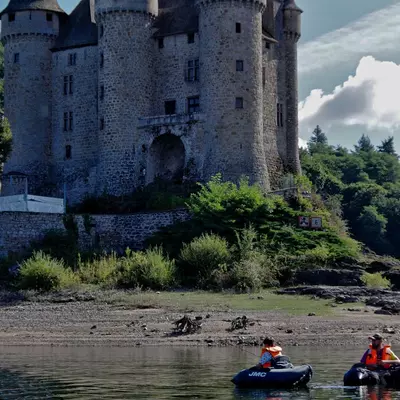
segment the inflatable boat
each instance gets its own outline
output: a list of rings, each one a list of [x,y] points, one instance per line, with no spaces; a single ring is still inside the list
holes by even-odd
[[[365,364],[357,364],[353,365],[351,369],[345,373],[343,380],[345,386],[368,386],[381,385],[392,388],[400,388],[400,367],[394,367],[387,369],[370,370],[366,368]]]
[[[302,366],[283,368],[251,368],[240,371],[231,381],[239,388],[291,388],[304,387],[311,380],[313,372],[311,365],[302,365]]]

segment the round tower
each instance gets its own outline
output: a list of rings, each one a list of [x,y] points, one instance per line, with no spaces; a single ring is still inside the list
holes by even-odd
[[[53,46],[59,31],[60,22],[65,14],[56,0],[11,0],[6,8],[0,13],[1,19],[1,39],[4,46],[4,67],[5,81],[4,85],[5,105],[5,115],[9,120],[13,136],[13,148],[12,153],[4,168],[4,174],[27,174],[29,185],[28,189],[31,194],[41,194],[45,189],[44,184],[49,174],[49,169],[51,141],[51,77],[52,55],[50,50]],[[5,180],[1,195],[20,194],[23,189],[10,181]]]
[[[142,167],[137,160],[137,155],[141,150],[139,145],[138,118],[151,116],[155,81],[154,77],[155,69],[155,43],[152,37],[152,24],[154,19],[158,14],[158,0],[96,0],[96,19],[98,27],[99,43],[99,142],[98,191],[116,195],[133,191]]]
[[[263,143],[263,133],[262,30],[262,15],[266,7],[266,0],[233,1],[215,0],[196,0],[199,7],[200,63],[200,107],[205,116],[205,140],[207,149],[204,162],[204,179],[208,179],[213,175],[220,172],[224,180],[237,181],[241,175],[249,176],[251,182],[258,182],[265,188],[270,187]]]
[[[301,173],[298,142],[299,138],[298,131],[298,80],[297,43],[301,35],[301,15],[303,11],[296,5],[295,0],[285,0],[283,12],[284,55],[285,57],[286,83],[286,124],[287,146],[287,153],[286,166],[289,171],[296,174]]]

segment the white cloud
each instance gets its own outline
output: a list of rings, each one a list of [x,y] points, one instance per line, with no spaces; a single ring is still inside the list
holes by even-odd
[[[361,125],[368,129],[382,129],[393,130],[400,127],[400,66],[392,62],[380,61],[371,56],[361,58],[354,76],[349,76],[348,80],[338,86],[330,93],[325,93],[320,89],[314,89],[306,99],[299,103],[300,132],[309,134],[318,123],[327,129],[334,125],[344,126]]]
[[[315,72],[313,71],[324,69],[328,66],[332,66],[349,62],[356,61],[366,54],[372,54],[377,55],[386,54],[393,52],[397,53],[399,45],[397,38],[400,38],[400,1],[393,5],[369,14],[362,18],[337,30],[330,32],[300,46],[299,49],[299,72],[304,73]]]
[[[306,149],[307,147],[307,140],[305,140],[300,137],[299,136],[298,144],[299,148],[303,148]]]

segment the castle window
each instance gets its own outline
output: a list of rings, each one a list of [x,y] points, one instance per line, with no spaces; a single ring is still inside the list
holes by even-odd
[[[165,101],[164,108],[165,106],[165,115],[171,115],[176,114],[176,102],[175,100],[171,100],[169,101]]]
[[[68,131],[68,112],[64,112],[63,129],[64,131]]]
[[[77,57],[77,53],[70,53],[68,56],[68,65],[71,66],[75,66],[76,64]]]
[[[19,63],[20,59],[20,55],[19,53],[15,53],[14,56],[14,63],[17,64]]]
[[[199,59],[194,59],[196,60],[192,60],[188,61],[187,74],[187,80],[191,82],[200,80],[199,79]]]
[[[244,65],[243,60],[236,60],[236,71],[243,71],[244,69]]]
[[[11,13],[9,14],[8,15],[8,21],[10,22],[14,22],[15,20],[15,13]]]
[[[67,159],[71,159],[72,155],[72,149],[71,145],[67,145],[65,148],[65,158]]]
[[[195,35],[194,33],[190,33],[187,35],[188,41],[189,45],[190,44],[195,42]]]
[[[52,22],[53,20],[53,14],[51,13],[46,13],[46,21],[48,22]]]
[[[266,67],[263,67],[262,70],[262,81],[264,86],[265,86],[266,80]]]
[[[241,33],[241,23],[236,23],[236,33]]]
[[[105,90],[104,85],[101,85],[100,88],[100,100],[103,100],[104,98],[104,94]]]
[[[64,76],[64,95],[73,94],[73,75],[67,75],[69,76]]]
[[[68,125],[69,131],[71,131],[73,130],[73,112],[69,112],[69,127]]]
[[[158,48],[162,49],[163,47],[164,49],[164,38],[159,38],[158,41]]]
[[[104,65],[104,55],[102,52],[100,55],[100,67],[102,68]]]
[[[243,109],[243,98],[241,97],[236,97],[235,104],[235,108],[238,109]]]
[[[199,96],[193,96],[195,97],[190,97],[186,100],[188,100],[187,105],[188,103],[188,112],[189,114],[197,112],[201,111],[200,110],[200,103]]]
[[[104,34],[104,25],[100,25],[100,38],[102,38]]]
[[[265,49],[266,47],[266,49],[270,49],[270,44],[267,40],[266,43]]]
[[[277,105],[277,126],[279,127],[283,127],[283,104],[279,103]]]
[[[105,126],[105,122],[104,118],[101,118],[100,121],[100,130],[104,130]]]

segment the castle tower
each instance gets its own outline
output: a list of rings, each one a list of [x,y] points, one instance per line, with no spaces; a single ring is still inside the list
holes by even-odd
[[[117,195],[132,191],[136,185],[136,178],[140,173],[141,167],[137,160],[139,152],[145,151],[139,140],[137,130],[138,118],[152,115],[152,109],[154,88],[155,54],[155,43],[152,37],[152,21],[158,14],[158,0],[96,0],[96,18],[99,34],[99,165],[98,176],[99,186],[98,191]]]
[[[28,174],[29,192],[33,194],[41,194],[44,189],[43,185],[49,173],[48,169],[51,145],[51,70],[52,56],[50,51],[59,32],[59,26],[65,14],[56,0],[11,0],[8,5],[1,13],[1,39],[4,45],[5,97],[5,115],[9,120],[13,135],[13,150],[10,158],[4,168],[4,173]],[[2,195],[20,194],[22,189],[9,181],[5,180],[2,190]]]
[[[232,1],[217,0],[213,1],[197,0],[197,4],[200,8],[199,15],[200,57],[200,81],[201,85],[200,106],[206,116],[205,127],[205,141],[208,147],[205,155],[203,179],[207,180],[215,173],[221,172],[224,180],[237,181],[242,174],[248,176],[252,182],[259,182],[265,188],[269,188],[269,180],[264,150],[263,131],[263,123],[262,42],[262,14],[266,7],[266,0]]]
[[[296,5],[295,0],[284,0],[283,19],[284,47],[284,52],[286,75],[286,124],[287,146],[287,153],[286,166],[289,171],[296,174],[301,172],[301,169],[299,157],[298,142],[299,137],[298,132],[298,80],[297,57],[297,43],[301,35],[301,15],[303,11]]]

